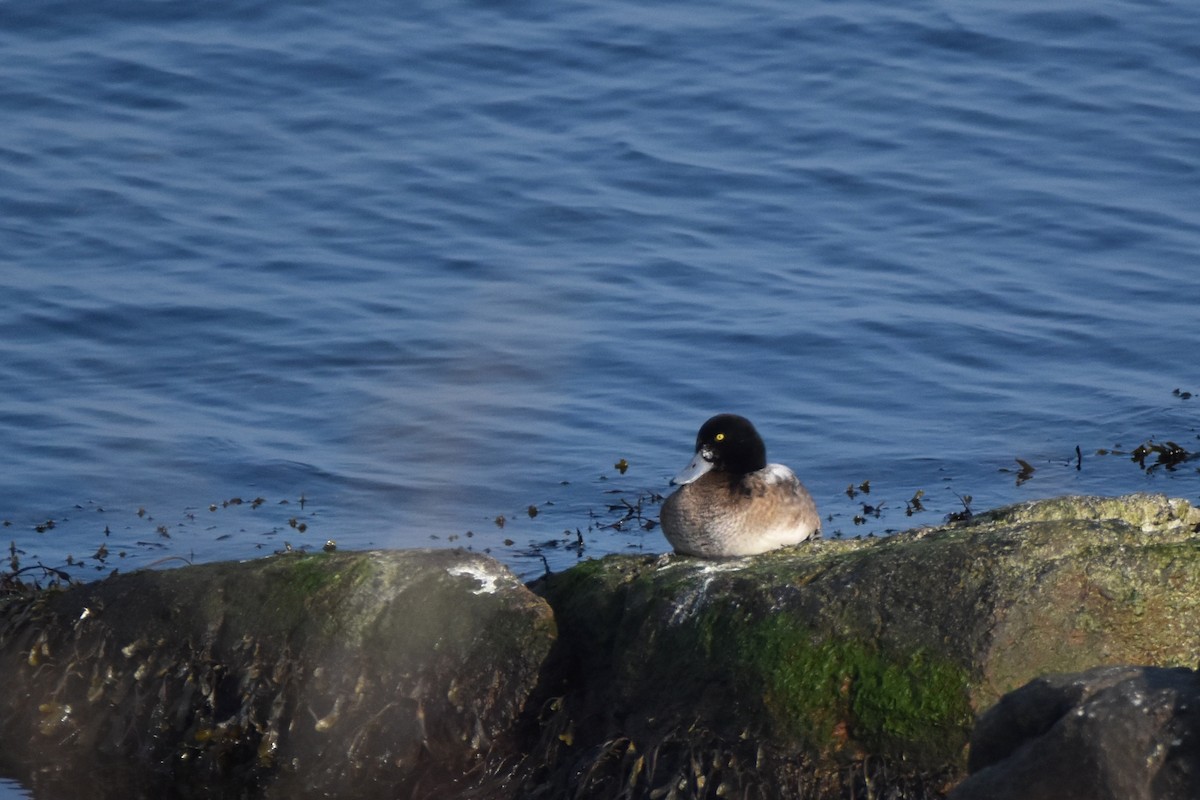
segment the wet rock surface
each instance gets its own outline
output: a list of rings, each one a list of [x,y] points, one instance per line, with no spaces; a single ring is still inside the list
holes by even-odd
[[[874,540],[822,541],[748,559],[713,563],[689,558],[608,557],[547,578],[534,587],[552,606],[561,626],[559,684],[541,686],[555,697],[556,712],[545,723],[560,735],[545,737],[539,756],[543,784],[589,797],[727,796],[842,797],[941,797],[964,772],[967,740],[976,714],[1038,675],[1114,663],[1191,664],[1200,644],[1200,545],[1200,515],[1185,502],[1150,496],[1120,498],[1063,498],[1002,509],[968,521]]]
[[[523,586],[495,560],[457,551],[319,554],[140,573],[0,602],[0,667],[8,688],[0,701],[0,768],[37,788],[39,797],[76,797],[80,778],[93,781],[91,796],[242,797],[682,798],[691,797],[944,798],[968,772],[968,741],[977,716],[1038,676],[1116,664],[1193,667],[1200,643],[1200,513],[1181,500],[1136,495],[1124,498],[1062,498],[1010,507],[958,522],[879,539],[817,541],[762,556],[719,562],[672,556],[609,556]],[[1002,769],[1034,742],[1065,726],[1071,707],[1090,696],[1050,682],[1037,685],[986,718],[970,751],[971,782]],[[1063,748],[1049,775],[1093,767],[1091,750]],[[1138,690],[1147,697],[1188,675],[1167,669]],[[1192,773],[1172,765],[1157,772],[1158,787]],[[1148,728],[1140,740],[1153,750],[1164,740]]]
[[[555,634],[551,611],[497,561],[453,550],[290,555],[242,563],[219,563],[166,571],[142,571],[63,591],[49,591],[0,605],[0,672],[6,679],[0,704],[0,749],[6,767],[45,797],[79,797],[80,781],[87,781],[88,797],[394,797],[454,781],[476,769],[520,713]]]
[[[1200,797],[1200,675],[1188,668],[1104,667],[1081,673],[1043,677],[1006,696],[982,717],[971,739],[970,775],[951,795],[951,800],[1178,800]]]

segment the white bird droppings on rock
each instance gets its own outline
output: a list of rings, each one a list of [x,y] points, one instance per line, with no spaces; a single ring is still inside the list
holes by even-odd
[[[480,588],[473,590],[473,594],[492,594],[498,592],[500,575],[490,572],[482,565],[458,565],[447,569],[447,573],[455,577],[470,577],[480,582]]]

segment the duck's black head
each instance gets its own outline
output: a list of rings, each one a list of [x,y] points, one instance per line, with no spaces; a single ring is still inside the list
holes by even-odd
[[[693,458],[687,466],[670,481],[674,485],[682,485],[694,482],[706,473],[712,472],[721,474],[735,484],[746,474],[760,470],[766,466],[766,453],[764,443],[751,423],[746,418],[731,414],[720,414],[706,421],[698,433]]]
[[[763,441],[750,421],[744,417],[733,414],[720,414],[707,420],[698,432],[696,443],[696,453],[705,453],[706,460],[711,460],[714,469],[733,474],[740,475],[760,470],[766,466],[766,451]]]

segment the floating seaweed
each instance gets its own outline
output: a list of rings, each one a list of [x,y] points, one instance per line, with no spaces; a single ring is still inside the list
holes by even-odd
[[[906,516],[911,517],[914,513],[923,512],[925,509],[921,501],[925,494],[924,489],[918,489],[910,500],[906,501]]]
[[[947,521],[953,522],[970,520],[974,515],[970,506],[973,499],[971,495],[961,495],[954,493],[963,506],[963,511],[953,512],[947,516]]]
[[[10,546],[10,569],[0,573],[0,597],[33,593],[46,588],[68,586],[76,582],[65,570],[47,566],[41,563],[20,567],[15,544]]]
[[[1181,464],[1193,458],[1195,454],[1173,441],[1158,443],[1151,440],[1138,446],[1132,451],[1131,460],[1138,464],[1143,470],[1150,472],[1160,467],[1164,467],[1167,471],[1172,471]],[[1151,455],[1155,456],[1155,461],[1147,466],[1146,461]]]

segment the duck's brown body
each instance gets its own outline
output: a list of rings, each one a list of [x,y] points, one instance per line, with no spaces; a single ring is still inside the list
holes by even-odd
[[[684,484],[663,503],[660,519],[664,535],[677,552],[709,558],[719,558],[751,555],[806,541],[819,531],[820,520],[813,498],[790,469],[780,464],[765,464],[765,446],[750,422],[742,417],[726,414],[709,419],[698,433],[695,459],[673,482]]]

